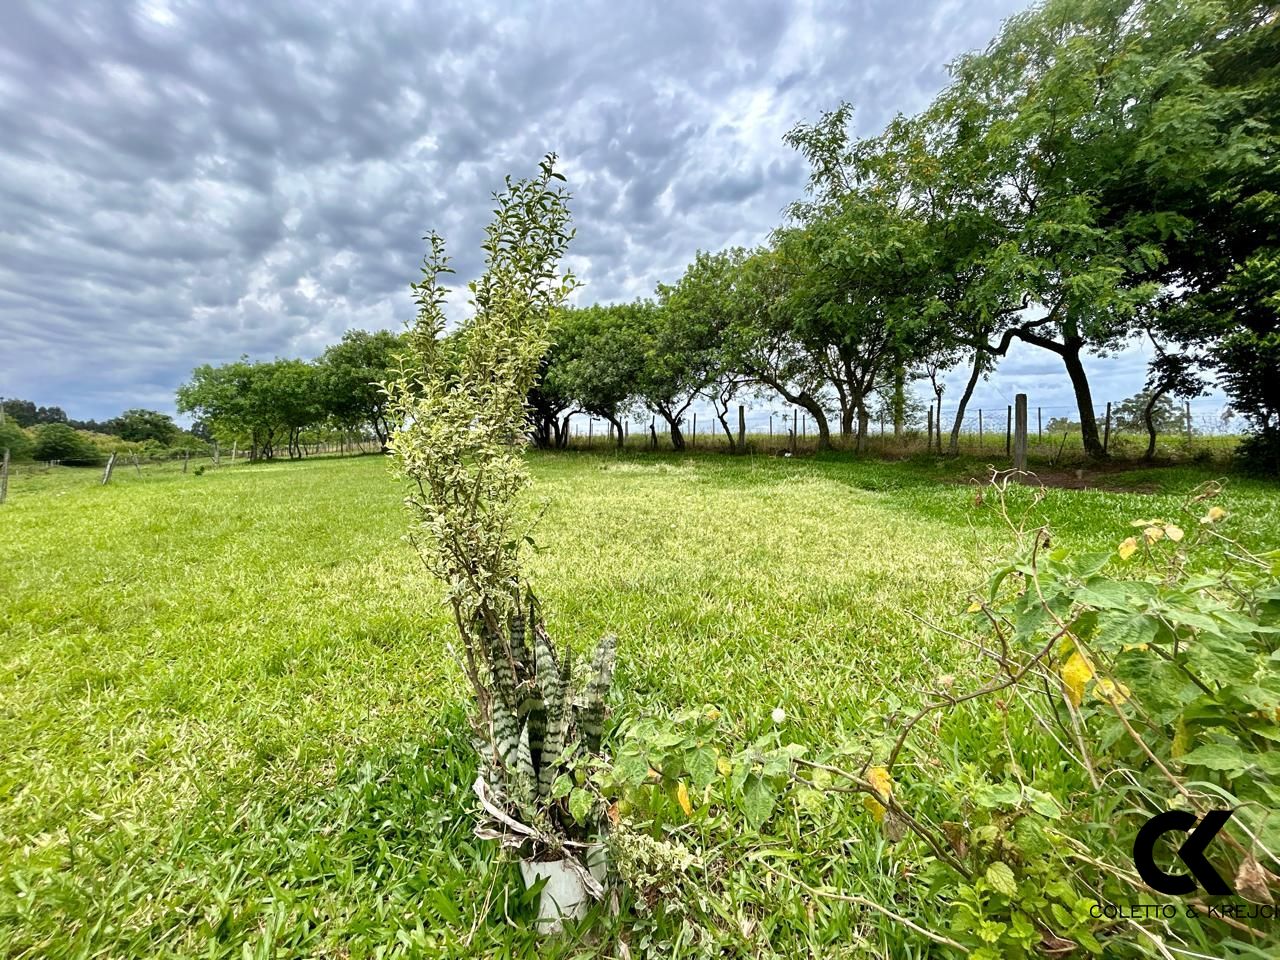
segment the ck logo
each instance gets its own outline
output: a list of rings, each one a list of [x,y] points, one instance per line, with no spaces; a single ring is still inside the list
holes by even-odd
[[[1195,815],[1185,810],[1172,810],[1155,815],[1139,831],[1134,843],[1133,854],[1136,868],[1141,877],[1152,889],[1168,895],[1185,896],[1195,892],[1198,883],[1208,894],[1229,895],[1234,892],[1204,856],[1205,850],[1233,814],[1232,810],[1209,810],[1198,823]],[[1168,874],[1154,863],[1154,848],[1161,836],[1173,831],[1189,834],[1176,851],[1177,856],[1189,870],[1189,874]]]

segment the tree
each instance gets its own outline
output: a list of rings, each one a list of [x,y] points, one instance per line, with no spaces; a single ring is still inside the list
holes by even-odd
[[[830,448],[830,430],[823,403],[823,391],[827,388],[822,359],[796,337],[793,324],[785,309],[785,300],[794,276],[777,250],[732,248],[716,254],[699,252],[677,284],[663,290],[664,303],[679,317],[696,317],[709,328],[713,363],[707,367],[708,383],[725,371],[740,376],[746,383],[774,390],[788,402],[806,409],[817,427],[819,449]]]
[[[156,411],[141,409],[131,409],[102,425],[108,428],[100,432],[111,433],[128,442],[142,442],[150,440],[167,447],[171,445],[179,438],[181,431],[170,416]]]
[[[208,422],[216,436],[249,441],[250,460],[271,459],[275,456],[275,443],[283,434],[291,458],[303,455],[299,438],[302,429],[320,422],[324,414],[317,367],[300,360],[280,360],[256,363],[244,359],[219,366],[203,365],[194,370],[190,381],[178,389],[178,410]]]
[[[66,423],[68,418],[63,410],[56,406],[37,406],[34,402],[17,398],[3,399],[3,411],[5,420],[12,419],[18,426],[26,428],[42,424],[57,423]]]
[[[387,415],[387,402],[382,386],[393,374],[397,359],[404,346],[402,338],[390,331],[373,331],[354,330],[344,333],[340,342],[327,348],[318,361],[326,413],[346,429],[368,426],[384,450],[389,434]]]
[[[65,423],[55,422],[39,426],[36,431],[34,446],[32,452],[33,459],[41,461],[61,461],[75,463],[86,463],[97,462],[100,458],[98,452],[83,435]]]
[[[4,450],[9,449],[11,460],[22,460],[30,457],[34,446],[32,439],[28,432],[11,419],[6,418],[4,422],[0,423],[0,457]]]
[[[643,339],[652,324],[653,305],[637,299],[634,303],[605,306],[599,305],[562,311],[556,329],[557,342],[542,382],[543,396],[561,396],[591,415],[603,417],[610,425],[610,432],[619,448],[623,443],[622,409],[638,389],[641,378]]]
[[[1007,329],[991,352],[1003,356],[1014,337],[1061,356],[1074,388],[1086,452],[1104,457],[1082,354],[1116,349],[1137,330],[1137,317],[1160,293],[1160,269],[1168,259],[1167,246],[1189,226],[1186,217],[1172,203],[1118,201],[1123,186],[1155,169],[1187,171],[1203,160],[1212,125],[1203,110],[1184,109],[1206,92],[1200,50],[1188,45],[1178,17],[1202,18],[1209,5],[1188,0],[1134,4],[1124,0],[1053,0],[1009,20],[986,51],[962,57],[953,67],[954,81],[934,105],[935,122],[945,131],[943,163],[966,172],[982,184],[979,194],[1007,234],[992,255],[1007,262],[1006,273],[1032,310]]]
[[[662,417],[667,424],[674,449],[680,451],[686,447],[681,427],[687,411],[719,371],[720,354],[716,347],[716,327],[703,315],[670,309],[670,289],[660,284],[657,301],[636,301],[629,316],[640,357],[634,389],[637,397],[651,412]]]
[[[1177,431],[1180,425],[1181,415],[1172,398],[1166,391],[1157,395],[1155,390],[1147,388],[1115,405],[1112,411],[1113,424],[1116,432],[1127,431],[1131,432],[1146,431],[1148,418],[1154,431],[1166,433]]]

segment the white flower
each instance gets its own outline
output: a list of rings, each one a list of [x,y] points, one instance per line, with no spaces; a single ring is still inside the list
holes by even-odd
[[[775,707],[772,712],[772,719],[775,724],[782,724],[786,718],[786,714],[783,708],[779,707]]]

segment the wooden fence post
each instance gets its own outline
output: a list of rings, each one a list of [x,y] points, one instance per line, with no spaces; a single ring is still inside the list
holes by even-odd
[[[1112,404],[1108,401],[1106,408],[1104,427],[1103,448],[1104,455],[1107,453],[1109,445],[1109,438],[1111,430],[1111,424]]]
[[[927,416],[927,450],[931,453],[933,449],[934,410],[934,405],[931,403],[928,409]]]
[[[1192,421],[1189,401],[1184,401],[1184,410],[1186,437],[1189,445],[1192,438]]]
[[[1042,440],[1042,408],[1038,406],[1037,409],[1037,436],[1038,442]]]
[[[1006,448],[1005,452],[1007,457],[1011,455],[1012,449],[1012,432],[1013,408],[1010,404],[1007,409],[1006,442]]]
[[[983,412],[981,407],[978,412],[978,442],[979,452],[981,452],[983,445]]]
[[[771,440],[773,436],[773,423],[775,414],[771,411],[769,418],[769,436]]]
[[[697,414],[695,410],[692,415],[692,433],[691,446],[696,448],[697,428]]]
[[[1020,473],[1025,472],[1026,467],[1028,431],[1027,418],[1027,395],[1019,393],[1015,397],[1015,418],[1013,446],[1014,469]]]
[[[220,456],[219,447],[216,439],[213,443],[213,466],[218,467],[220,464]]]
[[[798,411],[793,406],[792,425],[790,435],[790,441],[791,451],[793,455],[796,453],[798,436]]]
[[[106,465],[101,483],[101,485],[106,485],[109,481],[111,477],[117,455],[114,451],[110,456]]]
[[[10,449],[6,447],[0,460],[0,504],[3,504],[7,498],[7,492],[10,461]]]
[[[745,451],[745,438],[746,434],[745,413],[745,406],[739,403],[738,408],[738,448],[740,453]]]
[[[188,472],[189,458],[189,451],[184,451],[183,470],[184,475]]]

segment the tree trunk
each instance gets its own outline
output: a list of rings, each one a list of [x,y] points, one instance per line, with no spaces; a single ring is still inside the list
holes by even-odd
[[[901,439],[905,418],[905,387],[906,373],[905,366],[899,364],[894,367],[893,394],[893,426],[895,439]]]
[[[958,440],[962,427],[967,405],[981,376],[985,353],[981,350],[975,350],[973,365],[969,379],[958,403],[950,435],[948,447],[948,453],[953,456],[958,455]]]
[[[717,419],[721,425],[728,442],[730,453],[736,453],[736,444],[734,436],[727,419],[727,406],[723,414],[717,407],[716,414]]]
[[[1148,443],[1142,459],[1149,462],[1154,459],[1157,443],[1157,432],[1154,423],[1154,411],[1159,401],[1166,392],[1163,388],[1152,391],[1143,410],[1142,418],[1148,434]]]
[[[869,428],[869,415],[864,403],[859,402],[857,413],[858,428],[856,449],[858,453],[866,450],[867,439]]]
[[[1075,393],[1081,423],[1082,437],[1085,453],[1092,459],[1106,459],[1107,455],[1099,436],[1098,427],[1093,408],[1090,388],[1080,355],[1082,345],[1078,341],[1068,341],[1061,353]]]
[[[674,450],[682,452],[685,448],[685,440],[679,425],[679,418],[666,418],[668,423],[670,435]]]
[[[618,449],[622,449],[624,445],[624,436],[623,427],[621,422],[616,415],[611,415],[605,414],[604,417],[610,425],[610,434],[615,438],[615,444]]]

